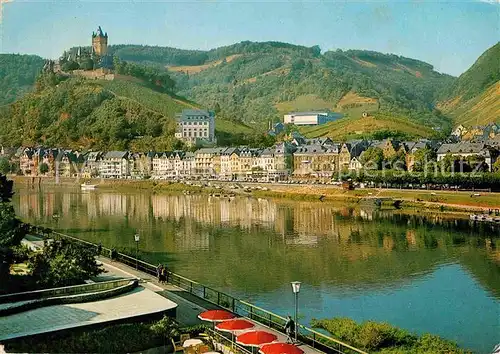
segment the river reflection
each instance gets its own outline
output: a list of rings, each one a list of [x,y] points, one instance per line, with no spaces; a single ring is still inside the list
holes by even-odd
[[[485,225],[471,226],[468,220],[455,220],[438,213],[424,216],[376,210],[369,206],[355,209],[317,202],[285,202],[251,198],[222,199],[205,196],[171,196],[142,193],[120,193],[100,191],[84,192],[73,189],[53,189],[33,190],[21,188],[15,195],[16,208],[23,219],[34,224],[47,226],[72,235],[130,252],[135,251],[134,232],[141,233],[140,254],[152,263],[163,262],[178,273],[228,292],[283,314],[293,310],[293,299],[289,286],[289,281],[300,280],[305,284],[301,294],[301,311],[306,322],[315,317],[349,316],[358,320],[372,319],[389,322],[413,331],[435,333],[457,341],[462,345],[485,353],[499,341],[500,325],[500,230]]]

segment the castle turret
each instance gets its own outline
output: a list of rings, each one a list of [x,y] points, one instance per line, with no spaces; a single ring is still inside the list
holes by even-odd
[[[97,32],[97,33],[92,32],[92,48],[94,53],[98,56],[103,56],[107,54],[108,37],[107,33],[103,32],[100,26],[99,25]]]

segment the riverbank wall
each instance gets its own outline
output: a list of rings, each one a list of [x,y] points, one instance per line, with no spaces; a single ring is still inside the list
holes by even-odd
[[[256,183],[244,182],[240,183],[220,181],[182,183],[171,181],[147,180],[140,180],[92,179],[87,181],[96,185],[99,189],[121,191],[143,190],[153,193],[178,193],[193,194],[202,193],[206,194],[225,193],[262,198],[286,199],[296,201],[342,202],[352,207],[362,204],[371,204],[375,205],[380,201],[401,202],[399,207],[406,209],[422,209],[435,210],[443,212],[467,212],[480,213],[493,209],[500,209],[500,193],[486,192],[425,190],[421,189],[384,189],[366,188],[351,190],[345,190],[338,186],[330,185],[305,185],[274,183]],[[85,180],[77,178],[11,176],[15,184],[33,187],[44,186],[79,187]]]

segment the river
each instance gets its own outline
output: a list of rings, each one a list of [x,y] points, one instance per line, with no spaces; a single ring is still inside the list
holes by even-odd
[[[43,186],[39,189],[21,186],[16,189],[14,201],[18,213],[24,221],[53,228],[58,231],[135,254],[134,233],[140,233],[140,257],[153,263],[163,262],[175,272],[224,291],[282,315],[293,314],[294,302],[290,282],[297,280],[303,283],[299,297],[300,323],[308,323],[312,318],[349,317],[359,321],[369,320],[382,321],[419,333],[429,332],[456,341],[462,346],[481,353],[489,352],[500,340],[500,230],[487,225],[473,226],[466,220],[452,219],[441,213],[421,215],[416,211],[410,214],[397,211],[380,211],[369,205],[353,209],[341,205],[312,202],[280,201],[242,197],[230,200],[200,195],[155,195],[142,192],[82,191],[77,188]]]

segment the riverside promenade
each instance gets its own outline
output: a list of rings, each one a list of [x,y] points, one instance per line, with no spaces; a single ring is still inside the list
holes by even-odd
[[[111,261],[110,259],[100,256],[99,260],[107,272],[101,276],[111,279],[115,279],[121,277],[135,277],[141,279],[141,285],[148,289],[155,291],[178,305],[176,313],[177,321],[184,325],[194,325],[204,323],[196,317],[203,311],[214,309],[221,309],[218,306],[207,301],[200,299],[186,291],[172,284],[160,284],[155,277],[118,262]],[[282,333],[261,324],[255,321],[249,320],[255,324],[255,330],[263,330],[275,334],[280,342],[286,342],[286,336]],[[322,353],[322,351],[305,344],[298,344],[298,347],[303,350],[305,354]]]
[[[137,279],[141,287],[155,295],[171,301],[176,307],[175,315],[178,322],[182,325],[188,326],[201,324],[198,315],[202,312],[213,309],[225,309],[231,311],[239,316],[246,318],[254,323],[254,329],[261,329],[275,334],[280,342],[286,341],[286,336],[281,332],[286,319],[278,315],[199,283],[174,273],[169,273],[167,284],[161,284],[157,281],[155,266],[120,253],[116,253],[117,258],[113,260],[102,255],[95,260],[103,266],[105,272],[91,280],[95,282],[120,281],[124,279]],[[296,344],[306,353],[353,353],[366,354],[365,352],[324,334],[301,325],[300,335],[303,342]],[[50,236],[44,235],[44,238],[61,237],[93,247],[98,245],[77,238],[52,231]],[[42,241],[36,246],[43,247],[43,239],[37,236],[31,236],[29,240],[24,240],[29,246],[35,246],[34,241]],[[106,253],[111,253],[111,249],[102,249]]]

